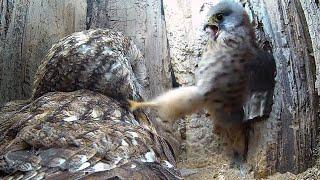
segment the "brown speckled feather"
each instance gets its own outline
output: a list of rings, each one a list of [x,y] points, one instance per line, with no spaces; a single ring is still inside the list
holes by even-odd
[[[271,110],[272,103],[275,73],[275,64],[272,55],[262,51],[257,47],[252,24],[250,23],[248,15],[240,4],[232,1],[222,0],[211,8],[208,14],[209,18],[205,27],[210,36],[207,46],[199,63],[196,78],[197,83],[196,85],[203,95],[206,106],[214,122],[214,132],[221,135],[235,155],[241,155],[241,159],[245,158],[247,141],[246,136],[246,121],[254,119],[258,117],[268,116]]]
[[[143,87],[147,85],[147,78],[145,77],[144,60],[140,52],[131,40],[120,33],[109,30],[96,29],[75,33],[63,39],[55,45],[51,49],[40,65],[35,78],[33,96],[30,100],[23,102],[10,102],[0,109],[0,179],[137,179],[180,179],[180,174],[175,168],[175,162],[173,149],[166,139],[159,135],[155,127],[144,113],[139,113],[135,116],[125,108],[126,104],[122,104],[124,100],[128,98],[139,99],[144,96]]]
[[[144,128],[134,117],[131,113],[121,107],[119,103],[113,99],[98,93],[86,90],[82,90],[71,92],[56,92],[48,93],[40,97],[24,108],[19,107],[17,111],[7,116],[7,119],[15,119],[15,121],[4,133],[0,147],[0,172],[7,173],[7,177],[17,178],[18,176],[38,178],[42,178],[63,179],[67,178],[76,179],[87,177],[93,178],[114,177],[124,178],[132,176],[136,177],[166,179],[172,179],[179,178],[179,174],[174,169],[175,162],[172,152],[164,152],[171,149],[164,139],[151,129]]]
[[[90,30],[74,33],[64,38],[52,47],[38,69],[35,80],[33,94],[33,99],[37,98],[47,92],[63,91],[68,92],[83,89],[87,89],[98,92],[116,98],[129,98],[140,99],[140,96],[143,96],[142,87],[147,84],[147,80],[143,72],[144,66],[144,60],[140,52],[132,41],[121,33],[106,29],[98,29],[96,30]]]

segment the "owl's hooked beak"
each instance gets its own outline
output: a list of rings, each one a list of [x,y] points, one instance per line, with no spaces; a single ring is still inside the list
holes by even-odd
[[[207,32],[213,40],[216,40],[219,35],[219,29],[218,25],[212,24],[205,24],[204,28],[203,30]]]

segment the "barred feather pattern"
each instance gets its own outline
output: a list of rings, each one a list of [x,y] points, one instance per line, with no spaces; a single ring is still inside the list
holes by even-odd
[[[48,92],[53,92],[58,91],[69,92],[81,89],[86,89],[98,92],[114,98],[123,98],[140,99],[143,94],[143,87],[148,83],[145,73],[144,58],[139,50],[130,38],[125,36],[120,32],[113,31],[108,29],[98,29],[79,32],[74,33],[62,39],[50,49],[48,53],[41,63],[36,74],[33,92],[33,100]]]
[[[151,125],[145,126],[128,111],[117,101],[100,93],[87,90],[80,90],[71,92],[53,92],[47,93],[26,105],[16,106],[16,109],[8,108],[6,119],[1,120],[8,128],[1,132],[0,159],[0,177],[6,179],[30,179],[75,179],[88,178],[101,179],[116,178],[125,179],[129,178],[136,179],[180,179],[179,172],[175,170],[175,162],[172,149],[165,139],[158,135]]]

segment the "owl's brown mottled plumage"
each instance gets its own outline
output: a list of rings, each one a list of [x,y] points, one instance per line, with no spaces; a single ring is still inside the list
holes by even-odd
[[[268,116],[271,110],[275,72],[275,64],[272,56],[257,47],[253,28],[249,21],[249,17],[241,5],[230,0],[222,0],[210,9],[207,22],[205,28],[209,35],[209,40],[206,48],[203,53],[196,72],[196,85],[189,87],[182,87],[168,92],[160,96],[149,102],[138,103],[130,101],[132,109],[149,106],[157,109],[161,117],[167,121],[174,120],[184,115],[192,113],[203,108],[208,110],[214,122],[214,132],[220,134],[227,143],[234,154],[245,156],[246,146],[245,132],[246,130],[246,121],[257,117]]]
[[[144,60],[140,52],[134,43],[120,32],[116,32],[108,29],[98,29],[96,30],[90,30],[74,33],[64,38],[52,47],[38,69],[34,85],[33,96],[34,99],[39,97],[45,93],[59,91],[68,92],[83,89],[87,89],[101,93],[114,98],[130,98],[139,99],[143,94],[141,86],[146,85],[146,78],[144,73],[143,75]]]
[[[131,40],[120,33],[109,30],[96,29],[75,33],[63,39],[52,47],[40,66],[36,75],[34,86],[33,96],[29,101],[13,102],[9,103],[0,109],[0,179],[31,179],[150,179],[180,179],[180,173],[175,169],[174,148],[167,139],[158,134],[155,124],[149,120],[147,115],[139,112],[134,115],[125,108],[126,104],[122,104],[124,99],[130,98],[139,99],[144,96],[143,89],[146,83],[144,60],[140,52]]]
[[[115,100],[98,93],[86,90],[81,90],[72,92],[54,92],[48,93],[40,97],[24,108],[19,107],[7,117],[5,121],[16,120],[6,130],[1,132],[0,159],[0,172],[9,174],[6,176],[16,178],[20,176],[26,178],[27,176],[58,179],[63,179],[70,178],[74,179],[85,178],[96,178],[105,179],[114,177],[139,179],[160,179],[162,178],[173,179],[179,178],[179,174],[173,168],[175,164],[173,153],[170,149],[170,145],[152,129],[142,125],[132,114],[125,109]]]

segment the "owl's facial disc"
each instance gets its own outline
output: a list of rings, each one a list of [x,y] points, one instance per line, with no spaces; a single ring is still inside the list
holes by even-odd
[[[211,37],[214,41],[215,40],[218,38],[219,34],[219,27],[216,25],[212,25],[206,24],[204,28],[204,30],[210,35],[210,39]]]

